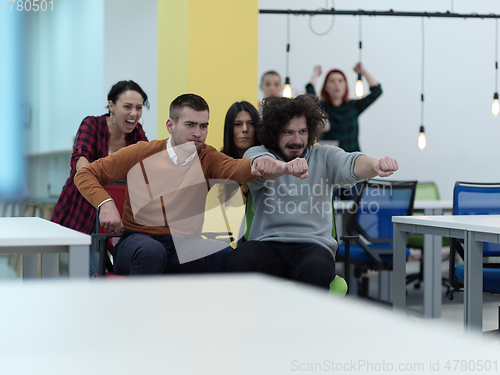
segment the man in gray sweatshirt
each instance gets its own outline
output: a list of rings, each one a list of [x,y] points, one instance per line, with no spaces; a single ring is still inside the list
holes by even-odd
[[[348,153],[335,146],[314,144],[327,117],[319,105],[318,99],[311,95],[301,95],[293,99],[278,97],[266,99],[262,113],[263,118],[257,130],[262,146],[252,147],[245,152],[244,159],[269,155],[276,164],[276,173],[264,175],[248,184],[253,200],[255,213],[248,241],[239,246],[228,258],[227,270],[231,272],[261,272],[307,283],[327,289],[335,276],[335,254],[339,245],[332,236],[332,192],[335,188],[351,186],[363,179],[391,176],[398,168],[397,160],[386,156],[377,161],[358,152]],[[295,161],[295,176],[284,175],[285,162]]]

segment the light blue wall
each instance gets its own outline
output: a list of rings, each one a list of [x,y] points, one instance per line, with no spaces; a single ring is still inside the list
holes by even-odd
[[[25,183],[24,142],[24,121],[22,107],[24,92],[24,79],[25,67],[23,63],[25,50],[22,42],[24,37],[24,26],[26,19],[24,13],[0,11],[0,102],[2,106],[2,112],[0,124],[0,197],[13,198],[24,193],[26,188]]]
[[[71,149],[76,132],[81,121],[85,116],[105,114],[106,99],[102,97],[104,42],[104,0],[88,0],[84,1],[60,0],[54,6],[54,11],[30,13],[29,36],[25,42],[29,45],[29,76],[28,99],[33,115],[30,131],[29,154],[37,154]]]

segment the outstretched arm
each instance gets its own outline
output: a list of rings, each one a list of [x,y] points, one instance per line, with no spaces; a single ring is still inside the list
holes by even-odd
[[[356,158],[354,166],[354,172],[355,176],[361,179],[369,179],[377,176],[382,177],[387,177],[391,175],[400,168],[398,165],[397,160],[387,156],[382,158],[378,160],[368,157],[364,155],[360,155],[360,156]]]
[[[285,162],[278,160],[269,156],[262,156],[254,159],[251,167],[252,169],[252,174],[260,176],[267,180],[274,180],[284,175],[292,175],[299,178],[304,179],[308,177],[308,168],[307,161],[303,158],[297,158],[291,161],[285,163]]]

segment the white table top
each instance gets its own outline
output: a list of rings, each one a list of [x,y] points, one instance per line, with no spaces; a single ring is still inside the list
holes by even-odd
[[[417,325],[406,317],[363,301],[346,298],[335,298],[306,286],[290,285],[264,275],[225,275],[217,276],[200,275],[188,277],[112,280],[90,282],[58,282],[11,284],[0,284],[1,303],[0,322],[8,323],[0,326],[0,367],[5,374],[87,374],[91,372],[121,374],[269,374],[290,374],[297,367],[309,363],[345,363],[363,361],[392,363],[395,367],[400,363],[424,363],[425,370],[411,373],[429,374],[429,361],[440,360],[442,369],[448,359],[480,359],[493,361],[498,358],[497,349],[487,345],[476,336],[461,337],[444,322],[442,326],[427,326],[424,321]],[[388,373],[383,371],[360,371],[360,373]],[[358,371],[336,371],[342,373],[357,373]]]
[[[0,218],[0,247],[15,246],[45,246],[68,245],[91,245],[91,236],[79,232],[62,226],[41,218],[33,217],[14,217],[12,218]]]
[[[414,225],[429,226],[441,228],[445,228],[463,230],[470,230],[478,232],[495,233],[500,234],[500,215],[433,215],[431,216],[393,216],[391,220],[395,223],[401,223]]]

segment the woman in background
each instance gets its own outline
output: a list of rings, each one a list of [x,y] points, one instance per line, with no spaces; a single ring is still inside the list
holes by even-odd
[[[101,116],[89,116],[83,119],[75,138],[70,164],[71,169],[69,178],[63,188],[53,213],[51,221],[64,226],[88,234],[92,233],[95,225],[95,208],[80,194],[73,181],[75,175],[79,169],[100,158],[105,157],[121,148],[140,141],[148,141],[144,131],[139,121],[142,115],[143,107],[149,108],[148,98],[146,94],[138,84],[131,80],[117,82],[108,93],[108,113]],[[90,264],[90,275],[93,276],[97,270],[97,257],[92,252]]]
[[[270,70],[264,73],[261,78],[260,88],[263,93],[263,99],[270,97],[277,96],[281,96],[283,88],[282,85],[281,76],[275,71]],[[261,104],[259,101],[259,108],[261,108]]]
[[[338,141],[338,146],[348,152],[360,151],[359,140],[359,131],[358,116],[378,98],[383,93],[380,85],[375,78],[368,73],[360,61],[355,65],[354,70],[356,73],[361,74],[365,77],[370,87],[370,94],[358,100],[353,100],[349,99],[349,92],[346,78],[343,72],[337,69],[332,70],[327,73],[320,96],[321,106],[329,116],[327,125],[323,130],[323,140],[330,141]],[[310,83],[306,87],[307,93],[316,95],[315,88],[316,80],[322,74],[321,66],[317,65],[314,70]]]
[[[258,111],[253,105],[246,101],[241,102],[235,102],[228,110],[226,114],[224,128],[224,143],[222,151],[223,153],[236,159],[240,159],[248,148],[262,144],[257,140],[255,128],[260,120]]]
[[[246,101],[236,102],[228,109],[225,119],[224,132],[224,142],[222,151],[223,153],[236,159],[241,159],[247,149],[251,147],[261,145],[256,136],[256,128],[260,120],[259,112],[253,105]],[[240,187],[246,204],[245,213],[247,228],[245,232],[244,238],[248,238],[252,217],[253,219],[253,207],[252,198],[249,192],[248,186],[246,184]],[[226,203],[234,192],[228,190],[221,192],[222,198]]]

